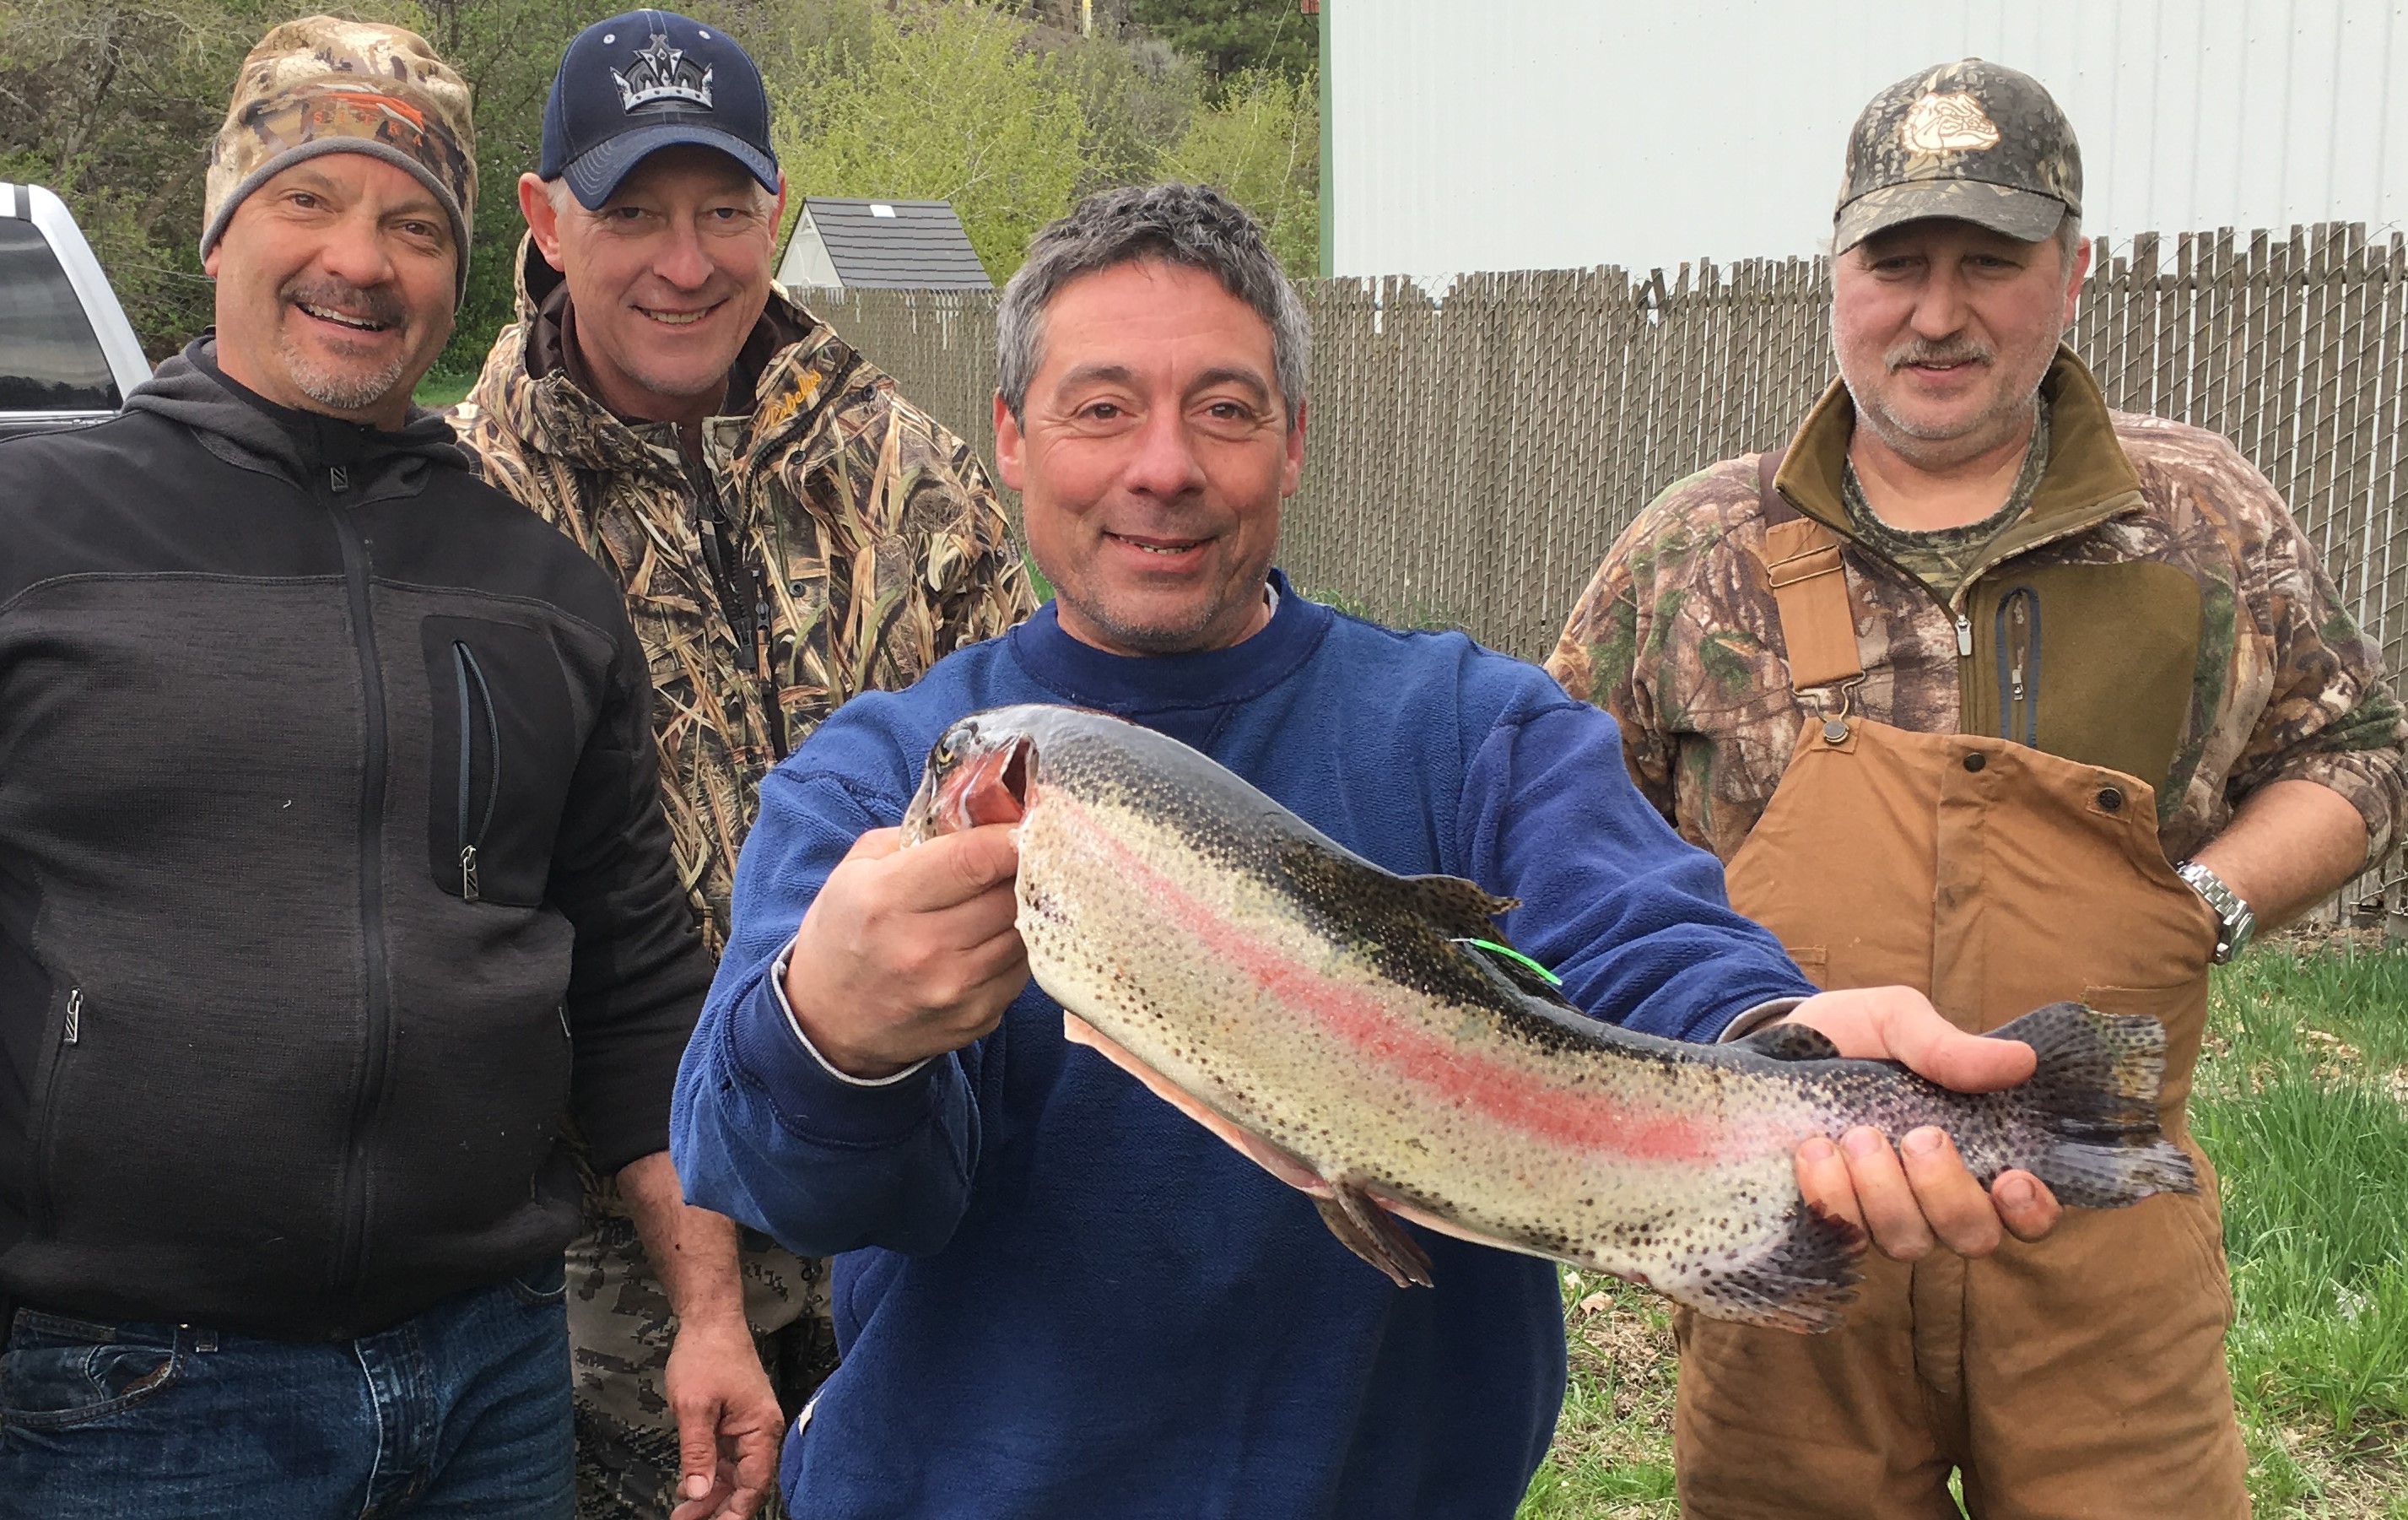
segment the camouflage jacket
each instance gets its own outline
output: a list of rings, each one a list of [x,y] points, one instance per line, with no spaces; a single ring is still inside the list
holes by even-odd
[[[2408,724],[2381,673],[2379,650],[2361,633],[2275,491],[2224,438],[2183,423],[2108,410],[2089,372],[2066,351],[2042,382],[2053,408],[2051,457],[2028,513],[1993,544],[1949,605],[1852,537],[1839,487],[1855,413],[1844,387],[1835,384],[1799,427],[1775,482],[1793,507],[1839,534],[1865,679],[1851,691],[1792,692],[1774,598],[1757,550],[1765,538],[1756,455],[1722,462],[1667,488],[1619,538],[1571,614],[1548,667],[1573,695],[1602,705],[1622,724],[1627,764],[1638,784],[1686,838],[1729,860],[1778,785],[1805,717],[1849,704],[1865,718],[1915,731],[1999,734],[2084,763],[2109,765],[2153,784],[2168,857],[2181,860],[2224,826],[2240,798],[2272,780],[2306,779],[2332,787],[2362,814],[2372,860],[2386,852],[2401,814]]]
[[[1034,609],[1031,588],[988,476],[968,447],[899,395],[892,380],[782,291],[774,291],[763,328],[787,340],[747,345],[759,361],[751,413],[712,417],[702,428],[708,472],[736,541],[719,549],[722,574],[738,582],[731,596],[711,566],[697,499],[670,423],[625,424],[578,386],[558,360],[557,322],[542,308],[561,278],[524,242],[520,250],[519,320],[499,334],[476,385],[450,419],[492,481],[559,526],[618,577],[651,661],[664,793],[681,875],[711,953],[724,944],[733,872],[764,775],[840,703],[862,691],[901,689],[953,649],[1001,633]]]

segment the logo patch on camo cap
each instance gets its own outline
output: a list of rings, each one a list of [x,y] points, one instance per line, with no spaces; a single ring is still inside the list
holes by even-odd
[[[2001,135],[1972,94],[1960,92],[1947,94],[1927,93],[1915,102],[1899,123],[1899,139],[1911,152],[1923,153],[1985,150],[1997,146]]]
[[[1834,251],[1842,253],[1876,232],[1911,221],[1938,217],[1969,221],[2021,240],[2034,243],[2054,234],[2067,214],[2080,215],[2082,177],[2079,148],[2070,123],[2042,84],[2024,73],[1976,58],[1926,69],[1880,92],[1858,118],[1849,139],[1846,171],[1835,213]]]

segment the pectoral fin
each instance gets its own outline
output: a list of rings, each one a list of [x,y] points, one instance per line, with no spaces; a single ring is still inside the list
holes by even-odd
[[[1315,1196],[1315,1206],[1333,1235],[1357,1255],[1387,1275],[1398,1286],[1433,1286],[1429,1256],[1388,1211],[1354,1186],[1338,1185],[1326,1196]]]
[[[1241,1127],[1172,1083],[1124,1047],[1073,1013],[1064,1011],[1065,1039],[1093,1049],[1138,1080],[1146,1088],[1284,1183],[1311,1196],[1323,1220],[1340,1242],[1401,1286],[1431,1284],[1429,1257],[1384,1206],[1356,1187],[1330,1183],[1309,1161]]]

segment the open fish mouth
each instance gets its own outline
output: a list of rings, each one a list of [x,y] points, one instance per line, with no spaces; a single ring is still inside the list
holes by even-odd
[[[903,830],[906,842],[916,843],[936,836],[993,824],[1019,823],[1030,805],[1035,741],[1025,734],[982,733],[974,718],[953,724],[932,746],[920,786],[904,818]]]

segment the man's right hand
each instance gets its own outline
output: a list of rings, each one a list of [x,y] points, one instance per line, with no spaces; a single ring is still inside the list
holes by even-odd
[[[866,832],[833,871],[806,912],[788,960],[783,990],[799,1025],[827,1064],[852,1077],[878,1081],[928,1057],[963,1047],[991,1031],[1029,978],[1025,948],[1015,927],[1016,825],[997,824],[942,835],[906,850],[895,827]]]

